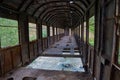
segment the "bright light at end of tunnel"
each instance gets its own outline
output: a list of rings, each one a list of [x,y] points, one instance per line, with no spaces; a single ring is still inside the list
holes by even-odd
[[[71,1],[68,3],[72,4],[75,2]]]
[[[70,13],[73,13],[71,10]]]

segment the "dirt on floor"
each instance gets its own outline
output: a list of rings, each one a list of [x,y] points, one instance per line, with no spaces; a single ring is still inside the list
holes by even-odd
[[[1,78],[0,79],[1,80],[7,80],[9,78],[14,78],[12,79],[15,80],[91,80],[91,78],[90,74],[88,74],[81,72],[82,73],[78,72],[74,72],[60,71],[46,70],[35,69],[25,68],[21,68],[17,70],[8,76],[7,74],[7,77]],[[11,80],[13,80],[11,79],[9,79]],[[28,78],[30,79],[27,79]]]

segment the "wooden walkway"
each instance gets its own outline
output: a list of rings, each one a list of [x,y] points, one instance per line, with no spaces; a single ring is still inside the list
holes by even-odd
[[[92,80],[91,75],[89,73],[73,71],[56,70],[47,70],[39,69],[35,68],[37,69],[30,67],[32,68],[28,67],[22,67],[5,76],[4,78],[0,78],[0,80],[7,80],[9,78],[14,78],[13,80]],[[76,56],[80,58],[80,54],[78,50],[78,47],[75,40],[72,36],[66,36],[64,37],[59,41],[53,45],[52,45],[42,53],[45,55],[50,55],[48,56],[58,55],[60,58],[60,55],[65,56],[63,55],[70,57],[68,56],[74,57],[72,56]],[[27,77],[25,78],[30,78],[32,79],[23,79],[23,78]],[[33,79],[31,78],[35,78],[36,79]],[[65,58],[64,56],[63,58]],[[37,65],[36,63],[35,65]],[[9,79],[11,80],[13,79]]]
[[[12,77],[13,78],[15,79],[13,80],[25,80],[22,78],[28,77],[29,79],[24,79],[26,80],[92,80],[90,74],[76,72],[72,72],[62,71],[55,71],[51,70],[53,71],[48,70],[44,70],[34,69],[21,68],[17,70],[12,74],[12,75],[2,79],[2,77],[0,80],[7,80],[7,79]],[[36,78],[37,79],[32,79],[32,78]]]
[[[63,36],[65,37],[61,38],[61,40],[52,45],[47,49],[43,52],[43,56],[58,56],[56,57],[68,56],[71,57],[69,56],[73,57],[72,56],[78,57],[76,56],[80,57],[81,56],[79,52],[78,47],[75,40],[73,36]]]

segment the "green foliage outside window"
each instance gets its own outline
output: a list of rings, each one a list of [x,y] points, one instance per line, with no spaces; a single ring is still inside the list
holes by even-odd
[[[13,46],[17,45],[19,43],[18,30],[18,22],[14,20],[2,18],[0,18],[0,40],[1,46],[2,48],[6,47]]]
[[[95,27],[95,20],[94,16],[90,18],[89,21],[89,42],[93,47],[94,45],[94,39]]]
[[[47,37],[47,27],[43,25],[42,28],[42,36],[43,38]]]
[[[36,24],[32,23],[29,23],[29,41],[32,41],[37,39],[37,33],[36,28]]]

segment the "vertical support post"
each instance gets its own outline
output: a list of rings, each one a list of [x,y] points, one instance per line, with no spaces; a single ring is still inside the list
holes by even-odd
[[[97,58],[96,59],[96,54],[100,53],[99,52],[99,47],[100,43],[99,45],[100,41],[99,42],[100,35],[100,30],[101,32],[100,27],[100,20],[101,16],[100,18],[101,13],[100,15],[101,11],[100,7],[101,8],[100,6],[101,0],[99,0],[95,2],[95,36],[94,41],[95,39],[94,50],[94,59],[93,64],[94,62],[93,67],[93,76],[96,77],[96,65],[98,66],[99,65],[100,67],[100,63],[98,64],[96,60]],[[97,71],[99,74],[97,75],[100,75],[100,70],[101,69],[97,70]]]
[[[84,51],[85,53],[84,48],[84,16],[81,21],[81,50],[83,57],[83,64],[85,64],[85,55]]]
[[[0,50],[1,48],[1,34],[0,36]]]
[[[78,28],[78,34],[80,40],[80,24]]]
[[[36,21],[37,23],[37,34],[38,46],[38,52],[39,56],[42,50],[41,49],[41,26],[42,26],[40,22],[41,21]]]
[[[58,37],[57,26],[56,29],[56,43],[58,41]]]
[[[59,29],[60,28],[57,28],[58,35],[57,40],[59,40],[59,34],[60,36]]]
[[[2,59],[1,50],[1,35],[0,37],[0,76],[2,76],[2,60],[1,57]]]
[[[105,4],[104,0],[101,0],[101,5],[99,6],[102,6],[100,10],[100,17],[101,17],[100,21],[100,25],[99,30],[100,28],[99,33],[100,33],[99,36],[99,50],[100,56],[103,50],[104,40],[105,33],[104,35],[104,26],[103,28],[104,24],[105,18],[104,20],[105,16]]]
[[[79,29],[78,32],[78,47],[80,52],[78,53],[81,53],[80,48],[80,41],[81,43],[80,38],[80,24],[78,28]]]
[[[62,32],[63,36],[65,36],[64,32],[64,28],[63,27]],[[72,32],[72,29],[71,30]]]
[[[54,27],[54,35],[55,33],[54,39],[56,43],[56,27]]]
[[[84,41],[84,17],[81,22],[81,40],[83,44]]]
[[[28,28],[29,30],[28,23],[28,16],[23,13],[20,13],[19,15],[18,24],[19,28],[20,42],[21,46],[21,50],[22,56],[21,54],[23,64],[26,64],[24,63],[29,62],[30,58],[29,47],[29,32]]]
[[[86,45],[85,58],[86,71],[88,71],[88,64],[87,66],[88,62],[88,56],[89,44],[89,10],[86,15]]]
[[[81,41],[81,22],[80,25],[79,30],[80,28],[79,32],[80,31],[79,33],[80,35],[79,38],[80,36],[80,41]]]
[[[54,30],[52,30],[53,32],[52,44],[55,42],[55,34],[54,25],[52,29]]]
[[[60,28],[58,28],[58,41],[60,38]]]
[[[63,30],[65,30],[65,36],[68,36],[69,34],[69,28],[67,27]]]
[[[49,47],[50,43],[50,26],[47,26],[47,49]]]
[[[42,21],[40,27],[40,32],[41,44],[41,49],[43,52],[43,42],[42,31]]]

